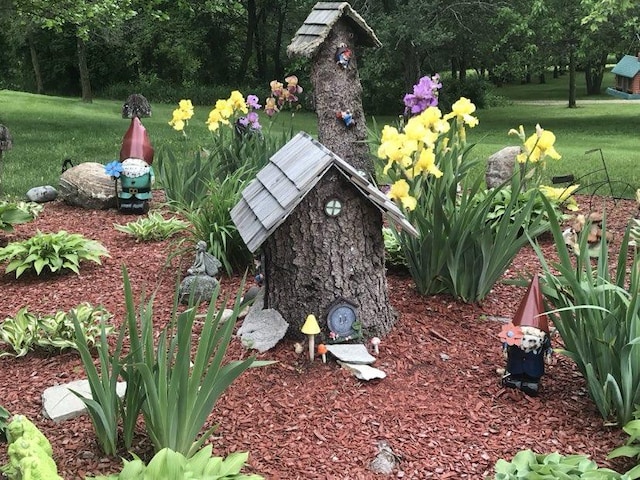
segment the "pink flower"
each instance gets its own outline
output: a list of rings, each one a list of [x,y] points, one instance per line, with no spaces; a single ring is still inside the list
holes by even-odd
[[[515,345],[519,346],[521,344],[523,337],[523,333],[521,327],[513,325],[514,324],[510,322],[510,323],[503,325],[501,332],[498,334],[501,340],[508,345]]]

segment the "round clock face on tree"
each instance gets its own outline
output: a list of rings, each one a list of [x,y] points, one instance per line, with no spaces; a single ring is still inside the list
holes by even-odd
[[[328,325],[331,331],[338,335],[340,337],[346,337],[353,336],[356,332],[352,329],[353,324],[356,320],[356,316],[354,308],[351,305],[342,303],[335,306],[329,311],[328,318]]]

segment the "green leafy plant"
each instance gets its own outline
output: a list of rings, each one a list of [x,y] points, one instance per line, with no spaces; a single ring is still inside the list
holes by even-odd
[[[225,458],[212,456],[212,446],[208,444],[189,458],[178,452],[165,448],[156,453],[146,466],[141,459],[134,455],[133,461],[124,460],[124,466],[119,474],[96,477],[96,480],[134,480],[139,479],[170,480],[174,479],[213,480],[262,480],[262,476],[254,474],[248,475],[240,473],[248,458],[248,453],[242,452],[232,453]]]
[[[147,217],[140,218],[134,222],[130,222],[124,225],[118,224],[114,224],[114,228],[118,231],[134,236],[137,241],[159,241],[164,240],[184,230],[188,227],[189,224],[175,217],[166,219],[158,212],[153,211],[148,213]]]
[[[610,271],[608,243],[604,235],[600,244],[598,258],[593,264],[587,244],[588,226],[578,236],[578,249],[571,249],[565,244],[559,224],[554,218],[550,218],[551,229],[559,258],[559,262],[547,263],[538,244],[533,244],[543,269],[544,275],[543,293],[548,304],[554,309],[548,313],[563,340],[564,348],[560,351],[573,359],[587,382],[588,391],[603,418],[607,419],[614,414],[619,425],[624,425],[631,420],[635,406],[640,404],[640,253],[634,252],[632,268],[627,267],[630,228],[627,228],[619,250],[615,275]],[[606,218],[603,218],[602,229],[606,232]],[[549,212],[553,208],[545,198]]]
[[[9,411],[0,404],[0,441],[6,441],[6,430],[9,424],[9,420],[11,416]]]
[[[383,227],[382,231],[385,248],[385,261],[388,266],[407,268],[407,261],[398,238],[389,227]]]
[[[96,367],[89,349],[90,344],[80,321],[76,315],[72,315],[76,342],[91,391],[91,398],[85,397],[81,394],[72,390],[75,395],[82,400],[92,421],[99,445],[107,455],[115,455],[118,447],[118,426],[121,415],[121,401],[117,391],[117,382],[123,368],[121,358],[123,343],[126,332],[126,324],[121,326],[113,354],[110,353],[110,347],[108,339],[109,328],[102,319],[100,325],[100,333],[97,340],[96,347],[98,354],[100,369]],[[130,448],[130,443],[125,447]]]
[[[530,450],[522,450],[517,453],[510,462],[500,458],[496,463],[494,468],[495,472],[494,480],[539,479],[557,480],[562,479],[623,480],[632,478],[618,473],[610,469],[600,467],[586,455],[570,455],[566,456],[556,452],[548,454],[537,454]]]
[[[626,457],[635,458],[637,464],[625,473],[632,479],[640,478],[640,450],[640,410],[636,410],[634,413],[634,419],[629,421],[624,425],[623,429],[629,436],[625,444],[611,451],[607,457],[609,459],[617,458],[622,456]]]
[[[8,261],[5,271],[9,273],[15,271],[17,279],[26,271],[32,271],[39,276],[45,269],[52,273],[70,270],[79,273],[79,266],[81,261],[92,261],[99,264],[101,263],[100,257],[109,255],[105,247],[97,241],[86,238],[79,234],[71,234],[65,231],[60,231],[56,233],[44,233],[40,232],[28,239],[20,242],[13,242],[0,250],[0,262]]]
[[[28,222],[33,220],[37,214],[27,208],[25,202],[15,203],[17,202],[0,201],[0,230],[10,232],[14,230],[14,225]]]
[[[6,433],[9,445],[7,451],[9,463],[0,468],[0,472],[7,476],[9,480],[26,480],[30,479],[63,480],[57,473],[57,467],[52,457],[53,453],[50,443],[41,431],[26,417],[22,415],[15,415],[7,427]]]
[[[67,312],[59,311],[52,315],[48,314],[43,315],[30,313],[26,307],[21,308],[14,317],[7,317],[0,325],[0,341],[10,346],[14,352],[0,352],[0,357],[9,355],[22,356],[35,348],[53,349],[77,348],[73,321],[74,317],[78,319],[88,344],[92,347],[100,330],[100,323],[113,316],[102,306],[93,306],[85,301]],[[106,330],[109,335],[112,330],[112,326],[106,326]]]

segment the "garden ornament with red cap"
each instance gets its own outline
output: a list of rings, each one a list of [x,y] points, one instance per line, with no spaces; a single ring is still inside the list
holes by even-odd
[[[539,283],[538,277],[534,276],[522,301],[511,323],[504,325],[499,335],[503,343],[503,347],[507,360],[506,372],[502,379],[502,385],[512,388],[518,388],[528,395],[535,396],[539,393],[540,380],[544,372],[544,363],[550,359],[551,350],[550,333]]]
[[[120,175],[121,189],[118,194],[119,202],[119,210],[126,213],[144,213],[148,211],[148,203],[152,196],[151,187],[155,178],[152,165],[154,153],[147,132],[138,117],[133,117],[129,128],[124,136],[120,153],[120,159],[122,170]]]

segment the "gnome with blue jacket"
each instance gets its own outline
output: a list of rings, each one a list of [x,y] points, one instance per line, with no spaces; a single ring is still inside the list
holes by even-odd
[[[545,311],[541,292],[538,277],[534,276],[524,297],[511,323],[504,325],[499,335],[503,343],[503,350],[507,360],[506,370],[502,380],[502,386],[519,389],[529,396],[536,396],[539,391],[541,378],[545,370],[545,363],[549,363],[552,353],[548,320]]]
[[[118,194],[118,207],[121,212],[128,213],[146,213],[149,208],[149,202],[152,197],[151,187],[155,179],[152,165],[154,153],[146,130],[138,117],[134,116],[131,120],[130,126],[124,136],[120,153],[120,160],[122,168],[120,175],[120,190]]]

